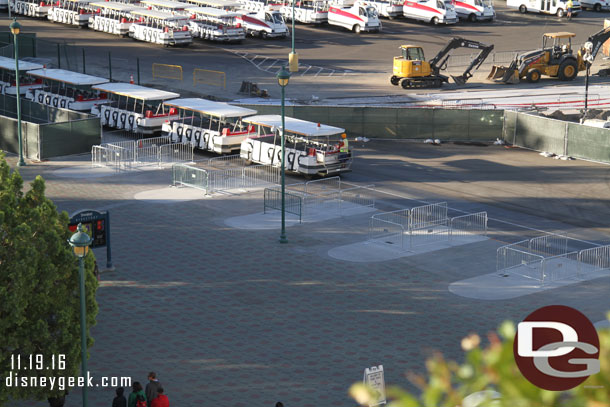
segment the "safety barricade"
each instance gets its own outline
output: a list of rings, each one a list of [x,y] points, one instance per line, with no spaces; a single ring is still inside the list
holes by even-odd
[[[193,72],[193,85],[202,84],[220,87],[226,90],[226,73],[221,71],[207,70],[203,69],[195,68]]]
[[[202,190],[207,192],[208,188],[208,172],[204,169],[185,164],[179,163],[172,166],[172,184],[175,186],[185,186]]]
[[[172,163],[189,162],[193,162],[194,154],[194,148],[192,145],[179,143],[169,144],[161,145],[158,150],[158,164]]]
[[[450,237],[452,241],[463,237],[469,237],[477,235],[487,236],[487,227],[488,219],[487,212],[480,212],[476,213],[459,216],[451,218],[450,225],[451,235]]]
[[[293,214],[299,217],[299,223],[303,222],[302,221],[303,197],[301,195],[289,192],[285,192],[284,197],[284,209],[286,213]],[[282,195],[281,190],[276,187],[271,188],[265,188],[264,193],[264,213],[266,214],[268,210],[275,210],[282,211]]]
[[[535,280],[541,284],[580,277],[588,273],[610,268],[610,246],[601,246],[579,250],[573,249],[573,240],[565,236],[553,234],[549,234],[500,247],[497,251],[497,270],[501,275],[506,276],[512,273]]]
[[[245,159],[241,158],[239,154],[234,154],[232,155],[227,155],[210,158],[207,162],[209,166],[214,168],[223,169],[233,167],[243,167],[247,165]]]
[[[161,78],[166,79],[172,79],[182,81],[183,79],[183,73],[182,66],[176,65],[153,63],[152,66],[152,73],[153,79]]]

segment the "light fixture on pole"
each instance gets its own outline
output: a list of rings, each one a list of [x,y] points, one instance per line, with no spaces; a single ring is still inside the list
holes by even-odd
[[[588,92],[589,82],[590,68],[593,62],[594,58],[592,54],[593,46],[593,42],[586,42],[583,47],[585,51],[585,55],[583,57],[586,66],[585,87],[584,107],[583,114],[581,120],[581,124],[586,120],[588,112]]]
[[[18,145],[19,153],[19,157],[18,166],[25,166],[26,164],[23,157],[23,144],[22,140],[21,117],[20,92],[20,86],[19,61],[18,52],[19,48],[18,43],[18,36],[20,33],[21,26],[15,17],[13,21],[9,26],[14,38],[14,47],[16,86],[16,97],[17,119]]]
[[[88,374],[87,365],[87,336],[86,313],[85,281],[84,270],[84,258],[87,254],[92,240],[84,231],[84,228],[80,222],[77,227],[77,232],[71,236],[68,242],[72,248],[74,254],[79,260],[79,275],[80,297],[80,310],[81,332],[81,356],[82,360],[81,365],[81,375],[86,378]],[[87,386],[82,386],[82,403],[83,407],[87,407],[88,402],[87,393]]]
[[[291,37],[292,45],[291,52],[289,55],[289,71],[293,73],[298,72],[298,66],[299,64],[298,59],[298,55],[295,51],[295,4],[296,0],[292,0],[292,28]]]
[[[277,75],[278,83],[281,88],[281,162],[281,228],[280,243],[287,243],[288,241],[286,237],[285,224],[285,130],[285,87],[289,84],[290,74],[283,66]]]

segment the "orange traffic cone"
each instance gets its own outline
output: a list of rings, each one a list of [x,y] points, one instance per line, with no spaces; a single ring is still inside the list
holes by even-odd
[[[140,148],[144,147],[143,146],[142,140],[140,140],[138,146]]]
[[[134,80],[133,75],[130,75],[130,84],[134,84]]]

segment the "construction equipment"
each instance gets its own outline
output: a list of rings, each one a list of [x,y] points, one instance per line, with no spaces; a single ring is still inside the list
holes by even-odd
[[[443,83],[449,83],[449,77],[441,74],[440,71],[446,69],[450,51],[461,47],[480,50],[479,54],[472,61],[462,75],[456,76],[451,76],[457,85],[464,85],[468,79],[472,77],[471,71],[478,68],[483,62],[493,49],[493,45],[489,45],[457,37],[451,39],[445,47],[432,59],[428,62],[425,61],[424,52],[420,46],[410,45],[404,45],[399,48],[402,50],[402,56],[394,57],[393,68],[393,74],[390,79],[391,84],[396,86],[400,84],[404,89],[415,88],[432,88],[441,87]]]
[[[567,32],[547,33],[543,34],[543,41],[542,48],[524,53],[517,56],[508,67],[502,66],[493,66],[488,79],[506,83],[518,83],[521,79],[525,78],[532,83],[538,82],[542,75],[557,78],[563,81],[569,81],[575,79],[579,71],[585,70],[588,64],[592,63],[603,43],[610,38],[610,26],[590,36],[584,46],[575,53],[572,48],[571,40],[576,34]]]

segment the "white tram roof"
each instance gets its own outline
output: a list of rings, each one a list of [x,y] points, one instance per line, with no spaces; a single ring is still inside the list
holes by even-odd
[[[15,71],[15,59],[6,57],[0,56],[0,69]],[[19,60],[19,67],[20,71],[26,71],[43,68],[43,65],[35,63]]]
[[[167,0],[143,0],[139,3],[153,6],[162,7],[173,10],[184,9],[190,6],[189,4],[175,1]]]
[[[89,4],[96,0],[62,0],[65,2],[81,3],[85,4]]]
[[[239,2],[230,0],[187,0],[191,3],[205,5],[217,8],[224,7],[239,7],[243,6]]]
[[[104,2],[96,2],[90,3],[91,6],[103,9],[110,9],[118,11],[130,11],[135,10],[139,8],[137,5],[129,3],[125,3],[109,1]]]
[[[250,116],[257,114],[256,110],[231,105],[227,103],[217,102],[199,98],[186,98],[182,99],[175,99],[165,103],[166,106],[176,107],[180,109],[189,110],[221,118],[240,117]]]
[[[142,9],[138,9],[130,12],[132,15],[145,16],[143,17],[155,18],[163,20],[183,20],[189,18],[183,15],[174,15],[168,12],[155,10]]]
[[[163,100],[174,99],[181,96],[177,93],[160,90],[128,83],[117,82],[115,83],[107,83],[93,87],[93,89],[141,100],[147,101],[148,100]]]
[[[206,15],[220,18],[221,17],[238,17],[243,15],[239,13],[229,12],[228,11],[212,7],[190,7],[185,10],[192,13]]]
[[[27,74],[34,76],[55,81],[62,82],[73,85],[96,85],[105,83],[110,81],[106,78],[99,77],[61,69],[48,69],[44,68],[42,69],[30,70]]]
[[[286,132],[295,133],[312,137],[333,135],[343,133],[345,130],[341,128],[298,119],[290,117],[285,117],[285,122]],[[271,127],[281,128],[281,115],[258,115],[242,119],[243,122]]]

